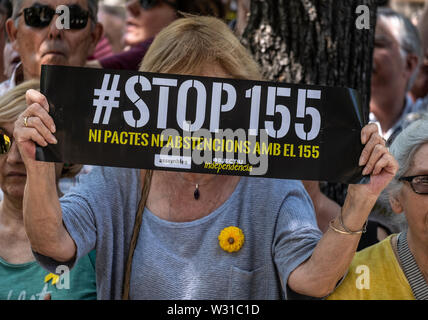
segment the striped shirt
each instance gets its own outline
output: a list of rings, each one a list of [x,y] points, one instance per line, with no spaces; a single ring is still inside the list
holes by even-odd
[[[419,268],[408,246],[407,237],[407,231],[400,233],[398,238],[397,249],[400,262],[404,273],[409,283],[416,300],[428,300],[428,285],[424,278],[422,273]]]

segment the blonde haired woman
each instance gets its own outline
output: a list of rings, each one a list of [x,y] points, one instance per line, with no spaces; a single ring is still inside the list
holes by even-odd
[[[312,204],[303,186],[299,181],[198,174],[98,167],[91,172],[75,191],[56,201],[52,164],[34,161],[35,143],[45,146],[54,142],[55,125],[48,114],[49,106],[44,96],[31,90],[27,94],[28,107],[16,122],[15,136],[29,175],[25,199],[25,213],[27,232],[38,259],[47,267],[52,269],[59,264],[73,265],[80,257],[96,247],[99,297],[103,299],[269,299],[289,298],[289,289],[303,295],[322,297],[331,292],[348,267],[357,246],[361,229],[378,195],[396,172],[396,164],[387,151],[375,125],[366,126],[362,132],[362,142],[366,145],[361,160],[368,174],[373,174],[369,185],[350,186],[343,212],[343,224],[354,233],[344,231],[337,220],[323,236],[317,227]],[[224,23],[217,19],[206,17],[189,17],[175,21],[158,34],[143,61],[141,70],[228,78],[261,79],[257,65]],[[194,197],[195,191],[199,191],[199,197]]]
[[[13,137],[14,123],[20,113],[26,109],[25,92],[30,89],[38,90],[40,84],[35,80],[30,80],[12,89],[0,98],[0,187],[4,194],[4,198],[0,203],[0,299],[15,300],[45,299],[47,295],[54,299],[96,299],[95,275],[93,261],[93,252],[91,258],[87,255],[76,265],[76,269],[65,275],[60,279],[42,268],[36,261],[32,252],[30,243],[25,231],[23,215],[23,203],[24,191],[27,178],[25,167]],[[63,172],[68,174],[79,169],[70,168],[65,171],[62,164],[55,164],[55,181],[57,182]],[[67,269],[59,268],[58,273]]]

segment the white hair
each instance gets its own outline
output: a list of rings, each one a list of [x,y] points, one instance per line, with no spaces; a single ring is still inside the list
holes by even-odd
[[[378,18],[389,26],[390,30],[400,45],[400,51],[404,60],[410,52],[418,57],[418,64],[408,81],[406,91],[410,90],[417,76],[419,69],[419,65],[422,61],[423,51],[419,33],[417,29],[408,18],[387,7],[378,8],[377,14]]]
[[[413,164],[414,155],[423,145],[428,143],[428,113],[426,112],[417,120],[413,122],[401,132],[394,140],[389,149],[391,154],[397,161],[399,165],[399,169],[396,175],[386,189],[383,196],[384,202],[391,195],[397,194],[401,190],[402,182],[398,180],[407,174]]]

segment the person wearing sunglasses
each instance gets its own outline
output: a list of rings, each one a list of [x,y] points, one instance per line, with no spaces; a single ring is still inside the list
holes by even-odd
[[[140,64],[154,37],[164,28],[181,16],[181,13],[208,16],[214,16],[219,18],[223,18],[225,13],[221,0],[200,0],[196,1],[192,0],[128,0],[126,3],[126,27],[123,39],[126,49],[124,52],[95,61],[88,62],[88,66],[97,67],[102,67],[108,69],[117,69],[138,70]]]
[[[395,300],[409,299],[428,300],[428,114],[424,114],[421,118],[412,123],[398,135],[390,147],[390,151],[399,163],[399,169],[395,177],[384,191],[383,198],[396,214],[405,213],[408,224],[407,229],[398,234],[394,234],[382,241],[357,253],[351,265],[346,278],[328,299]]]
[[[15,0],[13,4],[12,16],[6,23],[8,35],[13,47],[18,53],[21,58],[24,78],[26,80],[40,77],[41,65],[48,64],[75,66],[84,66],[88,57],[93,51],[102,33],[102,25],[97,22],[98,1],[94,0],[77,0],[73,1],[57,0]],[[67,5],[69,13],[69,26],[64,17],[57,24],[59,17],[64,12],[56,9],[61,5]]]
[[[30,89],[39,90],[39,80],[29,80],[12,89],[0,98],[0,188],[4,193],[4,197],[0,204],[0,300],[32,299],[43,300],[48,294],[53,300],[71,299],[96,299],[95,268],[95,251],[84,257],[76,270],[72,270],[60,280],[41,267],[37,262],[32,253],[30,243],[26,235],[23,218],[23,197],[27,176],[25,167],[13,137],[14,123],[20,113],[26,109],[25,92]],[[59,178],[64,177],[70,177],[80,170],[79,166],[69,167],[57,162],[55,169],[56,186],[60,195],[62,194],[58,184]],[[64,277],[68,277],[68,286]]]

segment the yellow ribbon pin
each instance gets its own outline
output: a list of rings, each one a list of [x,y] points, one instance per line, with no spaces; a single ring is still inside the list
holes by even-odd
[[[52,273],[47,274],[44,280],[45,283],[50,281],[52,278],[52,280],[51,284],[54,285],[59,281],[60,276]]]

